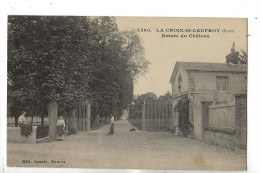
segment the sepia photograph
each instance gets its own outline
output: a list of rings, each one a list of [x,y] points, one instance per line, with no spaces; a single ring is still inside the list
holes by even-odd
[[[14,167],[113,169],[177,170],[247,171],[247,106],[248,20],[244,18],[217,18],[147,17],[89,16],[56,16],[8,15],[7,64],[7,167]]]

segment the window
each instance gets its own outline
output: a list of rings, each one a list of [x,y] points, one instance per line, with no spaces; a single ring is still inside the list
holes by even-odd
[[[227,77],[217,77],[216,80],[216,87],[217,91],[227,91]]]
[[[181,73],[178,78],[178,89],[181,90],[182,84],[182,78]]]

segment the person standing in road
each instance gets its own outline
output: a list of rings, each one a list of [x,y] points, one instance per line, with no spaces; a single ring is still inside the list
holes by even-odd
[[[65,122],[63,118],[62,117],[61,115],[59,119],[59,121],[58,119],[56,126],[57,124],[57,130],[58,140],[61,140],[59,141],[63,140],[65,131]]]
[[[110,130],[107,136],[115,134],[114,133],[114,117],[115,116],[111,115],[110,122]]]

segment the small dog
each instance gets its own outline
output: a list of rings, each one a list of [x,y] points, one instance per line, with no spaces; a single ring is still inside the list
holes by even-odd
[[[137,130],[134,128],[133,128],[129,130],[130,132],[135,131]]]

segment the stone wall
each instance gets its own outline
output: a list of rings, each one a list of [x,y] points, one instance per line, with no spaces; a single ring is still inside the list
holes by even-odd
[[[222,103],[234,103],[234,99],[233,94],[221,93],[217,94],[205,93],[195,93],[190,95],[193,95],[189,97],[191,98],[190,100],[193,106],[192,105],[192,110],[194,126],[194,138],[199,140],[202,141],[203,139],[203,133],[204,129],[202,127],[202,102],[212,102],[212,105],[214,105]]]
[[[247,148],[247,98],[245,93],[243,94],[235,94],[235,110],[234,114],[235,124],[234,129],[233,127],[232,122],[231,127],[224,127],[226,126],[220,127],[209,127],[204,130],[203,141],[208,143],[217,145],[225,147],[234,150],[238,148],[245,149]],[[229,112],[230,116],[232,116],[233,112],[233,111]]]
[[[36,143],[36,134],[37,126],[32,126],[32,131],[31,135],[27,136],[28,137],[24,136],[21,136],[21,128],[19,127],[7,127],[7,142],[10,143]]]
[[[216,128],[216,130],[212,129],[209,129],[204,131],[204,142],[211,144],[212,144],[227,148],[234,150],[235,149],[235,145],[236,139],[234,134],[234,130],[233,133],[231,130],[230,132],[226,131],[227,132],[221,131],[223,132],[219,131],[219,133]]]
[[[224,128],[228,128],[235,129],[235,105],[231,104],[233,105],[218,104],[220,105],[215,105],[209,106],[209,120],[208,125],[209,127]]]
[[[218,104],[220,105],[215,105],[209,106],[208,111],[209,109],[208,127],[206,127],[203,131],[203,141],[207,143],[213,144],[224,147],[229,148],[233,150],[235,149],[236,140],[235,131],[235,105],[228,105]]]

